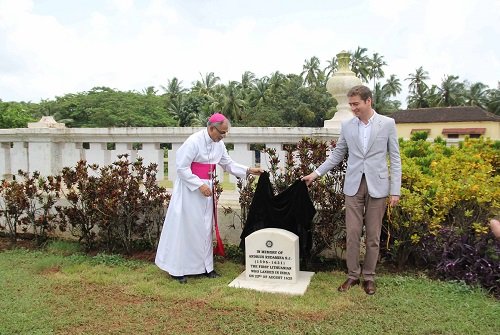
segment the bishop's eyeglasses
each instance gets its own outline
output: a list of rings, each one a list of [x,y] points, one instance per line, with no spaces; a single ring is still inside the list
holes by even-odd
[[[227,135],[228,131],[221,131],[219,128],[214,125],[212,125],[217,131],[220,135]]]

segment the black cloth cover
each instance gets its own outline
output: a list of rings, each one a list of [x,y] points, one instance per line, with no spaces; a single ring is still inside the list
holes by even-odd
[[[313,204],[310,198],[307,187],[304,181],[297,180],[285,190],[278,195],[274,195],[268,172],[264,172],[260,176],[249,210],[246,223],[240,236],[241,240],[240,247],[243,251],[245,247],[245,237],[256,231],[265,228],[279,228],[287,230],[296,234],[299,238],[299,254],[302,259],[309,257],[312,244],[312,239],[311,222],[316,212]]]

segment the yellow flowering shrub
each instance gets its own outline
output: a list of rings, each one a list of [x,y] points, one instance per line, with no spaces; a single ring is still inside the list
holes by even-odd
[[[410,258],[417,262],[426,262],[417,251],[425,247],[422,242],[426,236],[437,236],[443,228],[450,228],[462,232],[472,231],[478,234],[488,233],[487,221],[499,208],[500,191],[499,158],[499,144],[487,139],[466,139],[457,147],[447,147],[444,141],[429,142],[421,138],[407,141],[400,140],[400,147],[402,162],[402,192],[399,206],[389,210],[385,224],[387,232],[387,251],[402,267]]]

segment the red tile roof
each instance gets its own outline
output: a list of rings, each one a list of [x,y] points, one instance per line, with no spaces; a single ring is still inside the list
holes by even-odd
[[[394,118],[397,123],[424,123],[447,122],[463,122],[486,121],[491,121],[500,122],[500,116],[493,114],[478,107],[466,106],[459,107],[451,107],[429,108],[399,110],[388,116]]]

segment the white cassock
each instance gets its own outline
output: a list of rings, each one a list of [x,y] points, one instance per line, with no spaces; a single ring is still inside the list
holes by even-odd
[[[179,276],[209,272],[213,271],[213,246],[212,242],[213,234],[213,203],[212,197],[206,197],[199,191],[199,187],[205,182],[212,189],[212,181],[208,179],[201,179],[192,172],[190,165],[194,162],[210,164],[218,164],[226,171],[240,178],[246,178],[247,166],[236,163],[230,158],[222,141],[214,142],[209,136],[206,128],[193,134],[183,143],[176,153],[176,165],[177,177],[175,181],[170,202],[164,222],[155,260],[156,266],[174,276]]]

